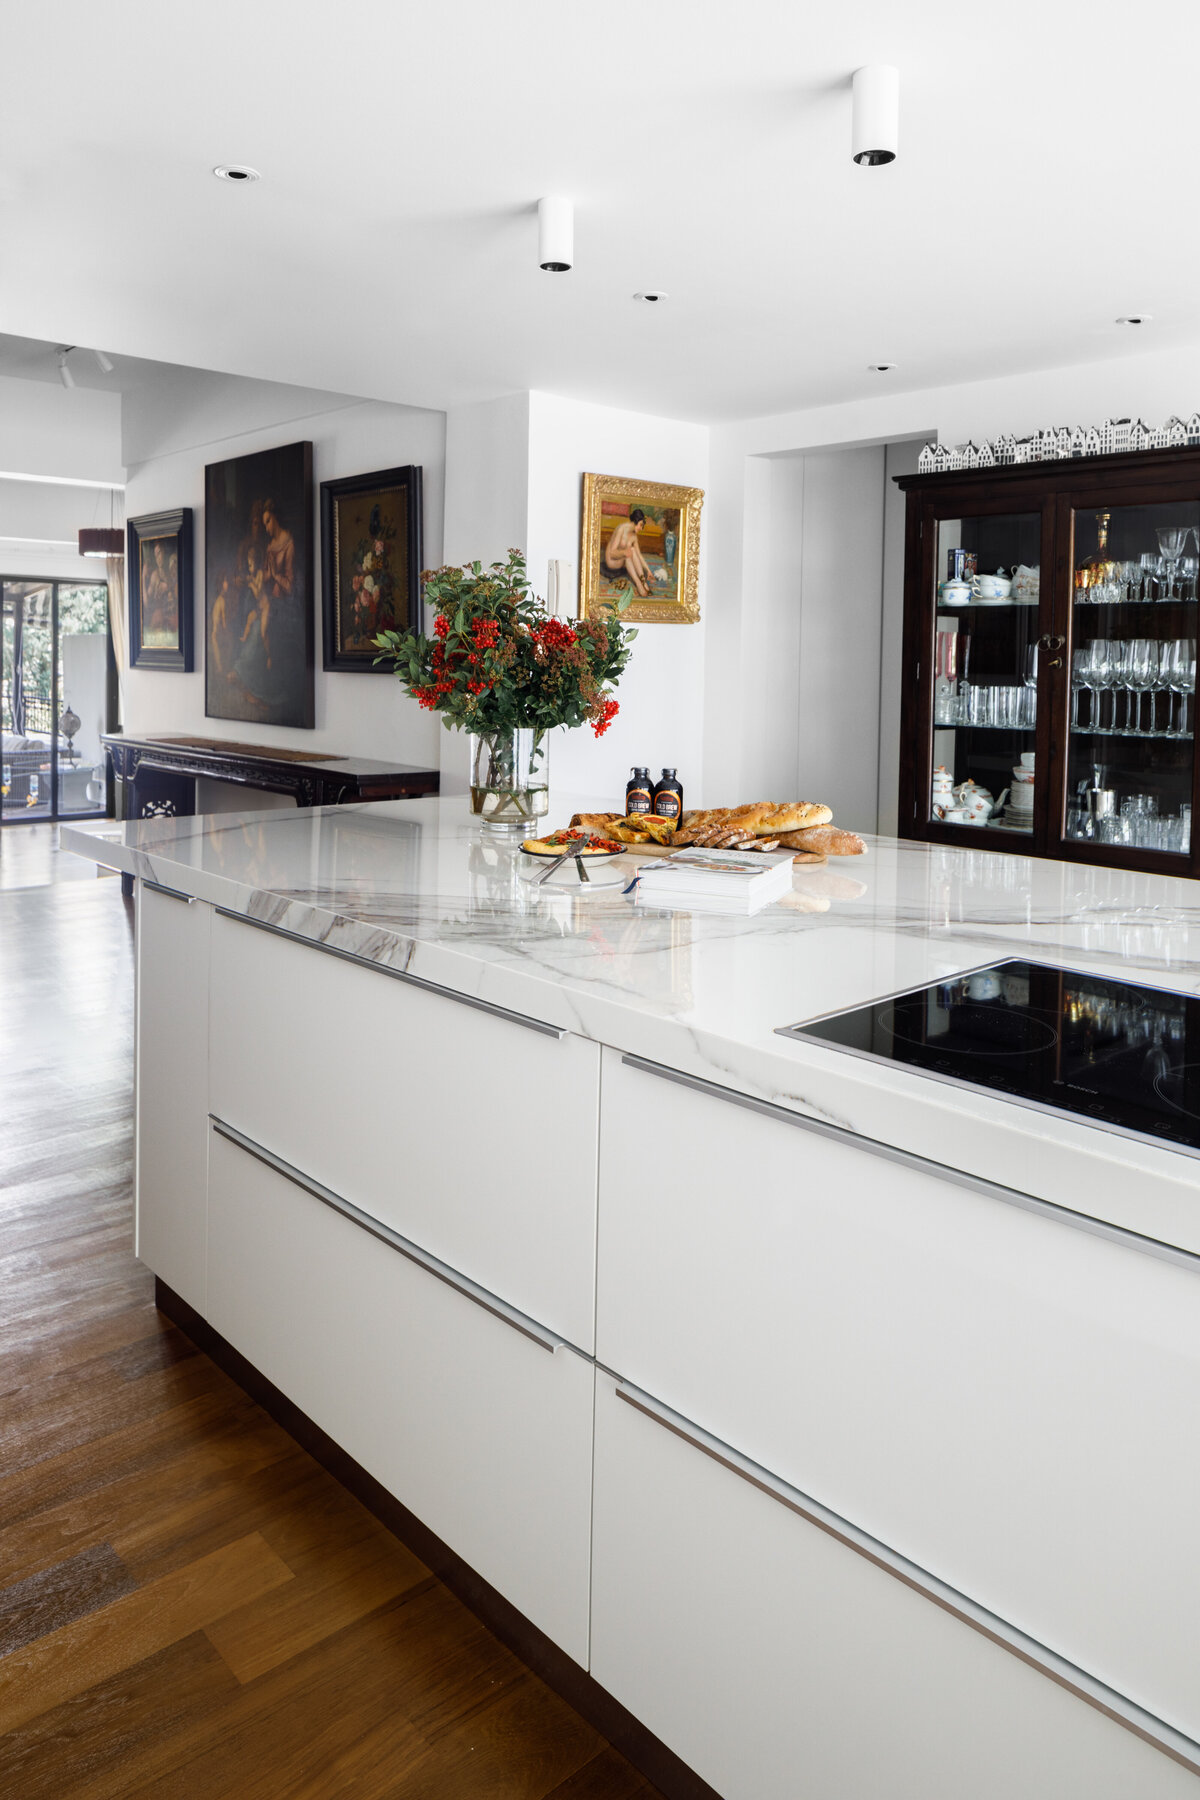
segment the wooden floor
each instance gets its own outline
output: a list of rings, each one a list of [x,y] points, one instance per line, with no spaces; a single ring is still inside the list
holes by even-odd
[[[425,1568],[152,1306],[152,1279],[131,1253],[131,921],[116,881],[72,881],[0,892],[0,1794],[7,1800],[452,1800],[621,1800],[655,1792],[603,1740],[500,1645]]]

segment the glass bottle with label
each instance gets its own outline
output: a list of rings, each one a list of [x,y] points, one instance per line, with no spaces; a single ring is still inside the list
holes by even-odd
[[[661,780],[655,785],[653,792],[653,811],[656,816],[666,818],[678,824],[682,814],[683,791],[674,768],[663,768]]]
[[[626,788],[626,816],[651,813],[653,806],[654,790],[650,780],[648,768],[635,766]]]

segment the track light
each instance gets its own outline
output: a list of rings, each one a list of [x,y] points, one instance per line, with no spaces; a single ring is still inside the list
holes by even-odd
[[[852,158],[859,166],[874,167],[889,163],[896,159],[898,139],[899,81],[897,68],[889,65],[869,65],[854,71],[853,83]]]
[[[57,353],[59,377],[64,388],[73,389],[76,384],[72,373],[68,365],[67,358],[74,346],[60,346]]]
[[[539,233],[539,266],[547,272],[568,272],[573,264],[573,204],[571,200],[560,196],[543,197],[538,203]]]
[[[114,364],[112,360],[106,353],[99,349],[94,349],[93,354],[102,372],[107,375],[112,373],[114,369]]]

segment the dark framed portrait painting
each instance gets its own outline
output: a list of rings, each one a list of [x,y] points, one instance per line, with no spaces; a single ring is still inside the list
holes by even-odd
[[[128,520],[126,574],[131,667],[190,673],[194,665],[192,555],[192,509],[181,508]]]
[[[205,688],[207,717],[312,729],[315,721],[314,682],[313,521],[312,444],[305,441],[205,466]]]
[[[388,674],[388,667],[374,663],[378,652],[372,640],[382,630],[404,631],[418,623],[422,553],[422,471],[419,465],[403,467],[321,483],[321,535],[324,669]]]

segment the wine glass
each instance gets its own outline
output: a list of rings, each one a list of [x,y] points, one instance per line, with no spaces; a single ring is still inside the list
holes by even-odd
[[[1173,595],[1176,566],[1192,529],[1188,527],[1159,527],[1156,532],[1161,554],[1167,565],[1167,589],[1163,598],[1170,599]]]
[[[1154,586],[1159,563],[1159,559],[1153,552],[1143,552],[1140,556],[1142,588],[1141,598],[1148,601],[1155,599]]]
[[[1163,643],[1160,668],[1169,695],[1167,725],[1163,736],[1172,737],[1180,735],[1175,724],[1176,696],[1183,693],[1186,645],[1183,640],[1169,640]]]
[[[1089,696],[1088,716],[1090,725],[1094,725],[1096,697],[1091,681],[1092,658],[1095,643],[1089,643],[1072,650],[1072,705],[1071,730],[1081,731],[1081,697],[1085,691]]]
[[[1116,706],[1115,687],[1119,669],[1116,653],[1118,646],[1112,641],[1105,639],[1095,639],[1091,645],[1091,670],[1089,684],[1095,694],[1095,716],[1090,728],[1095,735],[1107,735],[1111,733],[1115,719]],[[1105,710],[1103,696],[1106,691],[1113,694],[1110,722],[1107,726],[1103,723]]]

